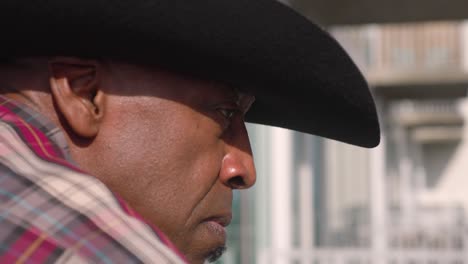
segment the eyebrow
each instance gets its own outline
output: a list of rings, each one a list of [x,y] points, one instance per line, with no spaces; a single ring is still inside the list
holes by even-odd
[[[255,97],[255,96],[247,92],[240,91],[240,90],[236,88],[232,88],[232,89],[235,93],[236,99],[236,104],[241,108],[240,110],[245,114],[247,113],[251,106],[254,102],[256,98]]]

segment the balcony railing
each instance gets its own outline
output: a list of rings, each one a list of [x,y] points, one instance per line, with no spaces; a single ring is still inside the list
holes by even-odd
[[[330,31],[351,55],[371,83],[375,85],[417,83],[452,82],[468,81],[468,62],[466,58],[468,53],[468,22],[460,22],[440,22],[409,24],[350,26],[334,28]]]
[[[468,263],[468,256],[465,252],[449,250],[442,251],[426,250],[401,251],[397,250],[390,251],[383,254],[375,254],[369,250],[357,249],[318,249],[316,250],[299,250],[283,251],[273,250],[275,251],[266,250],[261,254],[257,264],[276,263],[281,263],[328,264],[464,264]]]

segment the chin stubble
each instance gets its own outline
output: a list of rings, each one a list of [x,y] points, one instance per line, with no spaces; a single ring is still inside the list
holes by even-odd
[[[207,261],[211,263],[212,263],[219,259],[226,250],[226,248],[225,246],[221,246],[216,248],[208,254]]]

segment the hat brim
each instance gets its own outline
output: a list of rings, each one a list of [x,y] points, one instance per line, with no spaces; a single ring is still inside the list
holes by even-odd
[[[0,31],[3,36],[3,47],[0,56],[35,55],[76,55],[106,57],[138,62],[163,64],[178,70],[248,87],[257,98],[246,118],[250,122],[287,128],[317,135],[364,147],[374,147],[380,142],[380,131],[375,105],[367,84],[361,73],[340,45],[326,32],[294,11],[280,3],[269,0],[215,0],[193,1],[169,0],[87,0],[65,1],[61,0],[33,1],[16,0],[0,2]]]

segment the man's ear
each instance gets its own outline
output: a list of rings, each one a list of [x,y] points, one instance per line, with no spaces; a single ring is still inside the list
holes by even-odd
[[[100,89],[100,64],[96,61],[65,57],[54,58],[49,61],[51,91],[58,110],[63,117],[67,124],[77,136],[88,138],[94,137],[98,134],[101,124],[104,111],[104,94]]]

